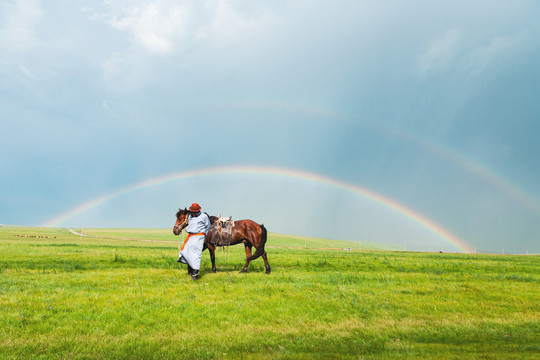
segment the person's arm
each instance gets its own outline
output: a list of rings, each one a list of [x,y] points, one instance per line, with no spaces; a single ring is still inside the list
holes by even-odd
[[[206,215],[206,232],[205,230],[206,236],[210,230],[211,226],[211,223],[208,215],[204,214]]]

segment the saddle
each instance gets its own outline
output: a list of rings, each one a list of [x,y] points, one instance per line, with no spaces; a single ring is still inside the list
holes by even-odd
[[[229,246],[231,242],[233,228],[235,225],[233,219],[232,221],[232,216],[226,217],[221,217],[218,212],[217,220],[212,226],[212,243],[216,246]]]
[[[221,217],[219,213],[218,212],[218,216],[217,216],[220,226],[224,228],[231,227],[231,228],[234,227],[234,221],[232,221],[232,216],[226,217]]]

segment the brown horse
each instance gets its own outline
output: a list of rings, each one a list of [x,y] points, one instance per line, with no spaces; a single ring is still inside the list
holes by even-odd
[[[258,257],[262,257],[265,263],[266,274],[270,274],[271,270],[264,247],[267,240],[267,231],[263,224],[260,225],[249,219],[235,221],[231,233],[226,235],[226,240],[218,228],[220,224],[217,217],[213,216],[209,216],[210,220],[212,226],[205,239],[203,250],[208,249],[212,263],[212,272],[216,273],[215,258],[215,251],[217,246],[225,246],[243,243],[245,247],[246,257],[246,261],[241,273],[247,272],[250,261],[257,259]],[[174,235],[179,235],[188,223],[188,216],[191,212],[186,209],[179,209],[176,215],[176,222],[173,228]],[[256,252],[252,255],[251,249],[254,245]]]

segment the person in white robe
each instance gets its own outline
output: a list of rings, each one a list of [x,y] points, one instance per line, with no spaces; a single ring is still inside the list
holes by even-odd
[[[189,209],[191,213],[188,218],[188,224],[185,229],[188,234],[179,252],[179,258],[177,261],[188,265],[188,272],[192,277],[193,280],[197,280],[198,278],[205,239],[211,226],[210,220],[207,214],[202,212],[199,204],[193,203]]]

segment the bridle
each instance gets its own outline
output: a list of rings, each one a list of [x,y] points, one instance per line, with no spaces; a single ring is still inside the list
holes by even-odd
[[[179,224],[175,224],[173,228],[172,229],[176,231],[178,227],[179,229],[179,235],[183,229],[187,226],[188,222],[188,220],[189,214],[185,216],[185,220],[181,223]]]

